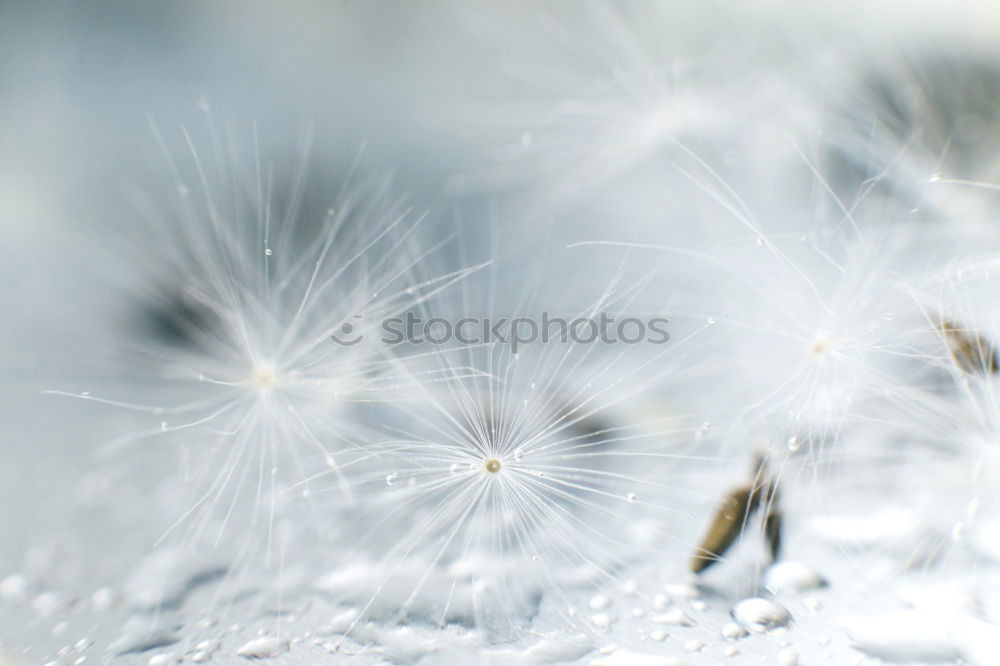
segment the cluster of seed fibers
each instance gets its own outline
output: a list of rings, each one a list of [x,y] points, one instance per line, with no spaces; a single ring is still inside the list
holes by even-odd
[[[81,501],[138,528],[134,539],[115,531],[90,536],[123,544],[85,583],[60,584],[52,570],[78,568],[72,541],[30,551],[22,570],[0,580],[0,626],[25,627],[0,663],[282,663],[771,664],[992,663],[996,640],[997,468],[996,349],[1000,331],[994,298],[997,123],[989,94],[999,77],[994,66],[917,49],[908,61],[876,57],[863,44],[834,59],[802,59],[796,43],[705,40],[715,21],[681,35],[690,13],[653,3],[591,4],[565,24],[539,19],[540,40],[511,37],[547,52],[524,84],[553,94],[504,116],[516,140],[486,166],[454,176],[445,189],[458,199],[514,192],[502,221],[487,213],[460,227],[433,224],[396,197],[390,181],[368,181],[349,169],[313,178],[302,147],[284,164],[261,154],[254,134],[209,123],[204,136],[161,139],[172,199],[144,207],[162,238],[138,243],[127,296],[144,314],[120,328],[134,345],[113,360],[112,380],[53,391],[116,415],[103,472],[81,484]],[[667,347],[557,344],[515,350],[499,343],[399,349],[380,343],[379,322],[400,315],[509,314],[544,310],[580,315],[666,314],[673,322]],[[500,237],[483,258],[471,260],[470,246]],[[819,37],[817,26],[804,22],[800,34]]]

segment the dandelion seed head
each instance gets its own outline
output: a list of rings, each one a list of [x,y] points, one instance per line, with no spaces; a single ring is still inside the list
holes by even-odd
[[[253,384],[262,392],[266,392],[278,383],[273,366],[267,365],[263,365],[256,368],[253,377]]]

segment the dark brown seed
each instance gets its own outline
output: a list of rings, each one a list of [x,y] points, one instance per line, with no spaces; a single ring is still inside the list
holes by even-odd
[[[697,574],[709,568],[719,560],[743,532],[751,517],[762,505],[766,507],[766,515],[764,519],[764,535],[773,561],[777,559],[780,552],[782,516],[779,506],[779,491],[775,480],[770,476],[765,456],[757,456],[754,463],[754,480],[752,484],[738,487],[728,492],[714,514],[708,529],[690,563],[691,570]]]
[[[717,562],[731,546],[743,530],[750,516],[754,511],[760,495],[750,486],[743,486],[732,490],[727,494],[717,509],[706,533],[699,544],[698,549],[691,561],[690,568],[695,573],[700,573]]]
[[[776,504],[772,504],[770,509],[766,516],[764,523],[764,530],[765,536],[770,552],[772,563],[778,560],[780,554],[782,534],[782,513]]]
[[[982,335],[970,330],[961,328],[951,321],[943,320],[938,327],[954,361],[964,372],[983,374],[998,373],[998,362],[996,353],[992,344]]]

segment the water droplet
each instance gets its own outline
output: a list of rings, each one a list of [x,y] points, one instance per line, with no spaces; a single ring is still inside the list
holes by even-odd
[[[711,325],[715,324],[718,320],[713,316],[711,316],[707,318],[707,324]]]
[[[607,595],[600,594],[590,599],[589,603],[589,607],[593,610],[597,611],[607,609],[611,604],[611,600]]]
[[[513,460],[516,462],[522,462],[524,455],[524,450],[521,448],[519,448],[514,451],[513,456]]]
[[[537,383],[533,382],[530,385],[530,389],[534,391],[537,387]]]
[[[638,496],[634,493],[628,493],[626,497],[627,501],[631,503],[635,502]]]
[[[649,634],[650,639],[656,641],[661,642],[665,640],[668,636],[667,632],[658,629],[653,631]]]
[[[245,657],[262,659],[275,657],[282,654],[288,650],[288,643],[275,637],[263,636],[250,641],[237,650],[237,655]]]
[[[820,575],[805,565],[794,561],[783,561],[770,566],[766,573],[764,583],[766,588],[773,593],[803,592],[826,587],[827,581]]]
[[[764,245],[765,240],[763,236],[758,236],[756,239],[756,243],[759,247],[760,246]]]
[[[91,600],[91,605],[94,610],[98,612],[102,612],[110,609],[115,602],[115,594],[111,588],[102,588],[93,593]]]
[[[336,459],[331,454],[326,454],[324,458],[325,463],[328,467],[332,468],[336,468],[337,464]]]
[[[701,651],[705,646],[704,642],[694,639],[687,641],[684,645],[684,649],[687,651],[692,653]]]
[[[751,631],[761,633],[788,625],[792,619],[790,613],[780,605],[762,598],[749,598],[738,603],[732,610],[733,619]]]
[[[161,432],[166,432],[168,427],[168,425],[167,421],[161,421],[160,426]]]
[[[776,666],[798,666],[799,662],[799,654],[793,650],[787,649],[783,649],[778,653],[776,661]]]
[[[728,640],[738,640],[746,637],[749,632],[742,626],[734,622],[728,622],[721,627],[721,635]]]
[[[386,482],[389,486],[393,485],[396,481],[398,477],[398,473],[390,473],[386,478]]]
[[[609,629],[616,619],[606,613],[600,613],[592,616],[591,620],[595,626],[605,629]]]
[[[272,256],[272,249],[270,248],[266,248],[264,252],[265,256],[269,256],[268,257]]]
[[[675,608],[653,617],[652,622],[656,624],[666,624],[682,626],[694,626],[694,624],[688,616],[680,609]]]
[[[449,468],[449,471],[451,475],[456,475],[458,472],[461,466],[457,463],[452,463]]]
[[[796,452],[800,450],[801,446],[797,436],[793,436],[788,439],[787,443],[788,449],[792,452]]]

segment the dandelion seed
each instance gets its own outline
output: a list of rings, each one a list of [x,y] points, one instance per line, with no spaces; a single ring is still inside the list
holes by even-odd
[[[773,560],[779,556],[781,543],[781,514],[777,507],[778,491],[774,481],[769,478],[765,462],[762,457],[755,465],[756,477],[750,485],[741,486],[729,491],[715,512],[707,530],[690,565],[693,573],[699,574],[719,561],[745,529],[751,517],[761,506],[765,506],[764,533]]]
[[[230,127],[222,134],[210,123],[207,155],[196,149],[197,142],[185,131],[186,156],[177,160],[155,129],[178,195],[171,212],[164,205],[149,213],[166,219],[155,229],[162,252],[143,260],[142,301],[158,334],[138,336],[147,393],[126,401],[82,397],[147,414],[171,416],[156,428],[123,435],[117,444],[143,440],[153,433],[168,432],[186,447],[185,506],[168,534],[194,541],[212,530],[211,540],[218,544],[230,523],[241,521],[249,528],[240,533],[272,538],[280,498],[289,487],[295,497],[309,479],[327,472],[338,479],[346,503],[352,502],[345,468],[332,463],[344,451],[360,451],[369,427],[354,415],[358,405],[376,402],[398,388],[399,364],[376,333],[381,320],[413,308],[476,269],[429,277],[421,264],[444,244],[421,250],[414,234],[422,219],[388,196],[384,184],[349,179],[321,192],[307,186],[308,154],[304,146],[287,172],[259,155],[256,139],[247,151]],[[336,199],[333,216],[316,215],[315,198]]]
[[[967,373],[988,374],[995,374],[998,370],[998,363],[995,349],[990,341],[980,334],[962,329],[952,322],[943,319],[937,326],[944,339],[949,351],[957,366]]]
[[[669,526],[678,516],[669,470],[684,462],[688,431],[681,428],[654,429],[660,437],[636,433],[634,425],[619,425],[614,408],[663,375],[665,364],[655,362],[670,351],[657,350],[659,356],[625,362],[628,346],[597,362],[590,359],[601,348],[570,343],[523,347],[516,354],[505,345],[486,345],[424,355],[427,368],[446,367],[445,373],[429,372],[410,365],[418,376],[449,377],[445,382],[415,383],[416,397],[391,403],[402,414],[393,436],[352,455],[370,458],[354,476],[355,493],[373,497],[371,519],[379,524],[348,558],[374,558],[381,577],[371,597],[349,597],[367,610],[386,607],[481,624],[506,632],[523,625],[525,604],[543,591],[554,599],[566,599],[565,585],[582,571],[620,584],[613,573],[624,559],[645,547],[668,551],[676,539]],[[361,471],[370,464],[372,476],[388,464],[411,482],[399,497],[379,500]],[[599,613],[587,625],[610,627],[616,619]],[[477,592],[473,580],[489,581],[488,596]],[[381,536],[390,533],[397,536],[389,546],[380,549]],[[450,567],[455,577],[441,581],[441,569]],[[476,572],[458,574],[458,562]],[[530,391],[532,400],[520,399]]]

